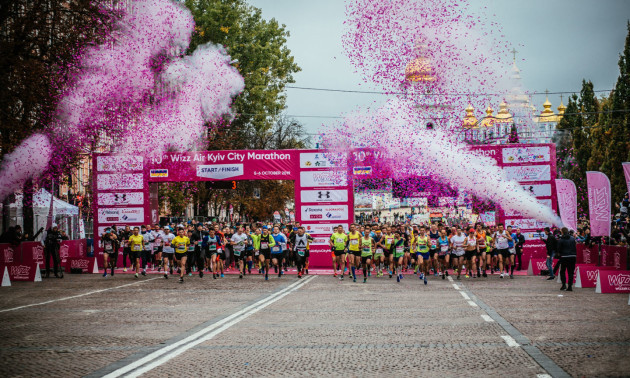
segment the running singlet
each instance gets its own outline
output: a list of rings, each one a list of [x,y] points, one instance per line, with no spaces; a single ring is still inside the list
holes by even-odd
[[[445,256],[448,253],[449,249],[449,242],[448,237],[443,237],[445,238],[439,237],[438,240],[440,247],[439,255],[441,256]]]
[[[438,247],[438,239],[440,239],[439,233],[437,233],[429,232],[430,244],[430,249],[433,251],[437,249]]]
[[[426,253],[428,250],[428,246],[429,238],[426,236],[418,236],[416,241],[417,247],[417,251],[421,253]]]
[[[480,232],[482,233],[476,233],[477,243],[480,252],[481,252],[485,251],[486,247],[486,236],[485,232]]]
[[[343,251],[345,248],[346,243],[348,239],[348,236],[344,233],[333,233],[331,236],[335,250],[339,251]]]
[[[395,241],[394,250],[394,257],[397,258],[402,257],[404,254],[404,239],[400,239]]]
[[[386,235],[385,238],[385,246],[387,250],[391,250],[392,246],[394,242],[394,236],[392,235]]]
[[[190,246],[190,241],[188,237],[186,236],[182,237],[178,236],[172,240],[172,245],[174,246],[176,254],[177,253],[184,253],[187,251],[189,244]]]
[[[279,254],[283,252],[283,249],[286,244],[286,239],[284,235],[284,234],[279,233],[281,234],[272,234],[272,236],[275,241],[275,245],[271,245],[271,253],[274,254]]]
[[[464,244],[466,237],[463,235],[453,235],[455,236],[451,236],[451,240],[455,248],[455,253],[459,253],[463,252]]]
[[[501,233],[497,232],[495,233],[496,247],[498,249],[508,249],[509,246],[508,243],[506,230]]]
[[[477,243],[477,239],[474,237],[467,237],[467,248],[471,250],[474,248],[472,247],[476,247]]]
[[[106,253],[113,253],[114,247],[114,241],[110,239],[103,239],[103,245],[105,254]]]
[[[371,257],[372,255],[372,247],[371,249],[372,243],[372,239],[370,238],[362,238],[361,243],[362,244],[361,249],[361,256],[364,257]]]
[[[137,252],[142,251],[144,237],[141,235],[131,235],[129,238],[129,245],[131,248],[131,250]]]
[[[246,246],[246,242],[248,238],[246,234],[243,233],[241,234],[236,233],[232,235],[231,242],[235,243],[233,247],[235,257],[236,256],[240,256],[241,254],[244,250]]]
[[[348,249],[351,251],[359,251],[359,239],[361,238],[361,234],[360,233],[355,231],[355,234],[349,233],[348,236],[349,241],[349,245]]]
[[[174,240],[175,236],[174,234],[170,233],[168,235],[166,234],[163,235],[162,238],[164,246],[163,247],[163,252],[168,253],[173,253],[174,251],[173,247],[172,246],[172,241]]]
[[[275,246],[275,241],[273,237],[272,237],[270,233],[269,235],[261,235],[260,242],[260,250],[266,250],[264,251],[270,250],[272,246]]]
[[[373,241],[375,245],[379,243],[380,241],[382,244],[383,238],[383,236],[374,236],[373,239]],[[376,246],[375,251],[375,255],[382,255],[383,253],[383,248],[379,246]]]
[[[306,234],[302,235],[296,234],[295,237],[295,244],[294,246],[295,250],[299,256],[305,256],[305,253],[308,247],[309,243],[308,235]]]
[[[210,254],[214,254],[218,252],[217,251],[219,244],[219,237],[215,235],[216,236],[212,237],[208,236],[207,243],[208,243],[208,247]]]
[[[492,242],[492,237],[488,235],[486,237],[486,252],[490,252],[491,251],[491,247],[490,246]]]

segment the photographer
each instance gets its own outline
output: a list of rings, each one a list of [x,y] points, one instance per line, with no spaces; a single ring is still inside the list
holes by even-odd
[[[555,277],[553,271],[553,260],[555,256],[556,252],[557,245],[557,241],[555,237],[551,232],[550,228],[546,227],[544,230],[545,238],[539,235],[540,238],[545,244],[547,252],[547,259],[546,264],[549,272],[549,276],[548,280],[552,280],[556,278]]]
[[[63,272],[60,271],[60,261],[59,252],[61,241],[68,240],[67,235],[65,238],[62,234],[58,229],[57,225],[53,223],[52,227],[47,232],[44,241],[44,246],[45,256],[44,254],[46,272],[45,274],[45,278],[50,278],[50,259],[52,256],[54,273],[55,277],[59,278],[63,278]]]

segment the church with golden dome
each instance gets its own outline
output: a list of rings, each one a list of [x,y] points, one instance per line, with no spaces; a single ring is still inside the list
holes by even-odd
[[[535,107],[531,103],[531,98],[525,92],[522,87],[520,72],[515,60],[512,65],[510,79],[511,89],[498,106],[498,112],[494,114],[493,104],[488,104],[484,114],[477,116],[475,110],[471,104],[465,108],[463,118],[459,120],[452,120],[454,112],[446,100],[442,102],[435,96],[430,96],[434,99],[422,105],[429,110],[427,126],[443,125],[453,129],[459,129],[459,139],[470,144],[502,144],[507,143],[513,125],[516,127],[520,143],[551,143],[557,123],[562,119],[566,108],[562,102],[557,108],[557,112],[553,111],[548,96],[543,104],[543,110],[538,115]],[[422,89],[428,93],[437,79],[429,58],[422,53],[426,46],[417,46],[417,58],[408,63],[405,69],[405,86],[414,86]]]

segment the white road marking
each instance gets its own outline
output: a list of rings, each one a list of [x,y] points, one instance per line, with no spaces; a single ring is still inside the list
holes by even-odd
[[[502,335],[501,338],[503,338],[506,343],[509,347],[517,347],[521,346],[515,341],[515,339],[508,335]]]
[[[494,322],[494,321],[489,315],[485,314],[481,314],[480,316],[487,322]]]
[[[12,311],[30,307],[43,305],[51,303],[73,299],[94,294],[102,292],[116,289],[134,285],[146,282],[157,279],[162,277],[157,277],[148,279],[127,284],[109,288],[97,290],[82,294],[51,300],[43,302],[26,305],[16,307],[7,309],[0,310],[0,313]]]
[[[463,291],[459,291],[459,292],[463,297],[464,299],[469,300],[470,300],[470,298],[467,293],[466,293]]]
[[[457,290],[461,290],[461,289],[457,284],[453,283],[452,286]]]
[[[472,300],[468,300],[468,304],[473,307],[478,307],[478,305],[474,302]]]
[[[453,282],[453,278],[450,276],[447,277],[450,282]]]
[[[537,376],[535,377],[540,378],[552,378],[552,376],[548,374],[537,374]]]
[[[282,298],[303,286],[317,276],[310,276],[303,280],[295,282],[284,289],[269,296],[215,323],[210,325],[187,337],[175,343],[168,345],[149,354],[121,368],[116,370],[105,376],[107,378],[119,377],[123,375],[127,377],[137,377],[165,363],[186,351],[212,338],[227,329]]]

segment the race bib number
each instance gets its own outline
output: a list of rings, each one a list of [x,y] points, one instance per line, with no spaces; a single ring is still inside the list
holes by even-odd
[[[300,250],[302,249],[298,250],[297,251],[298,255],[301,256],[305,256],[305,250]]]
[[[280,247],[279,246],[275,246],[271,249],[275,252],[279,252],[280,251]]]
[[[371,249],[369,248],[364,248],[362,249],[363,253],[366,253],[371,252]]]
[[[177,246],[177,250],[181,252],[185,252],[186,251],[186,247],[185,244],[180,244]]]
[[[377,254],[381,254],[383,253],[383,249],[381,248],[377,248],[375,252]]]
[[[404,247],[402,246],[397,246],[395,249],[396,253],[399,254],[403,253],[404,249]]]
[[[269,243],[267,242],[261,242],[261,249],[269,249]]]
[[[141,245],[137,244],[134,244],[132,248],[133,251],[141,251]]]
[[[393,244],[393,238],[387,238],[386,241],[387,239],[387,244],[389,245]]]
[[[344,243],[344,239],[342,238],[337,238],[337,242],[338,244],[342,244]]]
[[[111,244],[106,244],[105,247],[105,251],[111,251],[113,249]]]
[[[240,256],[242,251],[237,249],[234,250],[234,255],[236,256]]]
[[[447,252],[448,250],[448,245],[441,245],[441,251],[443,252]]]
[[[192,245],[190,247],[189,245],[188,252],[194,252],[195,247]]]
[[[217,249],[217,248],[216,244],[210,244],[209,246],[209,250],[212,251],[218,250]]]
[[[360,242],[356,239],[354,239],[350,241],[350,244],[353,245],[358,245],[359,243]]]

